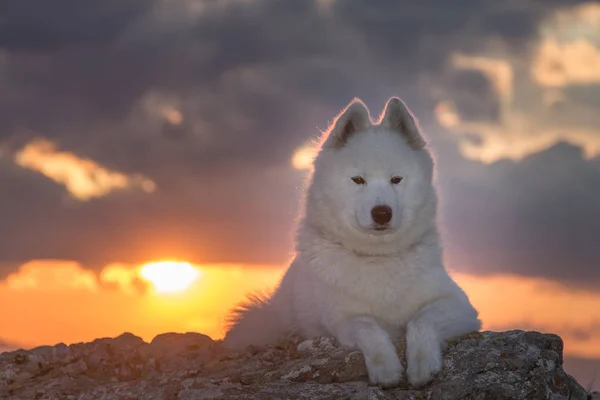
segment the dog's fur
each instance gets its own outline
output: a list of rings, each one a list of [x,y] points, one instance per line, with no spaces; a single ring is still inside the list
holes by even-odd
[[[274,343],[287,335],[295,334],[308,338],[324,335],[334,336],[344,347],[360,349],[364,354],[370,381],[387,387],[397,385],[402,378],[404,370],[394,344],[403,333],[407,337],[407,378],[414,387],[428,383],[442,367],[442,352],[447,339],[481,329],[478,314],[461,288],[452,280],[443,266],[441,243],[436,221],[437,197],[433,183],[434,163],[416,120],[400,98],[390,98],[377,125],[373,124],[367,107],[356,98],[342,111],[323,138],[308,188],[305,209],[297,235],[295,258],[272,297],[255,297],[234,312],[223,344],[233,348]],[[371,210],[381,204],[389,207],[391,218],[387,224],[376,223]]]

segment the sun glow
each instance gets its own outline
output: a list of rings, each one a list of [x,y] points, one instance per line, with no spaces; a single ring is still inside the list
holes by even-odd
[[[201,272],[190,264],[185,262],[162,261],[145,264],[140,271],[142,278],[150,282],[157,292],[162,293],[178,293],[183,292],[187,289],[201,276]]]

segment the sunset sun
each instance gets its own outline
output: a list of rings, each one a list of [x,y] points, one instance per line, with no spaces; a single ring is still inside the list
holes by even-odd
[[[182,292],[189,288],[202,274],[197,268],[186,262],[162,261],[160,262],[154,262],[146,264],[140,269],[140,275],[146,280],[151,283],[154,288],[160,293],[177,293]]]

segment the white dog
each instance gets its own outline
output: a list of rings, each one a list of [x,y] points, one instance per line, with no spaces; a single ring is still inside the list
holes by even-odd
[[[404,369],[394,344],[401,334],[407,335],[407,380],[415,387],[428,383],[443,366],[442,352],[447,340],[480,329],[481,325],[477,312],[462,289],[452,280],[443,266],[441,243],[436,221],[437,198],[433,182],[434,164],[416,120],[400,98],[390,98],[379,122],[374,125],[365,105],[356,98],[343,110],[323,139],[314,167],[305,203],[305,211],[297,234],[295,258],[271,298],[255,297],[233,312],[231,326],[224,340],[226,346],[241,348],[251,344],[260,345],[273,344],[286,335],[295,334],[305,337],[334,336],[344,347],[360,349],[364,355],[370,381],[385,387],[397,385],[401,381]]]

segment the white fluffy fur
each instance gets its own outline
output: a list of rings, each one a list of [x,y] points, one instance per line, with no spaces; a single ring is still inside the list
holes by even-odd
[[[442,351],[447,339],[481,329],[478,314],[463,291],[450,277],[443,266],[441,244],[436,222],[437,199],[433,183],[434,164],[416,121],[402,101],[393,97],[388,102],[379,122],[374,125],[364,104],[357,98],[339,115],[323,141],[308,188],[304,214],[297,234],[295,258],[272,297],[252,300],[233,315],[232,324],[224,340],[225,345],[239,349],[251,344],[264,345],[273,343],[287,335],[296,334],[309,338],[324,335],[335,336],[344,347],[360,349],[364,354],[370,381],[385,386],[395,386],[405,373],[394,344],[404,334],[407,340],[407,378],[412,385],[419,386],[429,382],[442,367]],[[388,205],[392,211],[392,217],[385,231],[376,231],[370,210],[377,205]],[[351,177],[362,176],[366,184],[356,184]],[[395,185],[389,180],[396,175],[404,179]]]

